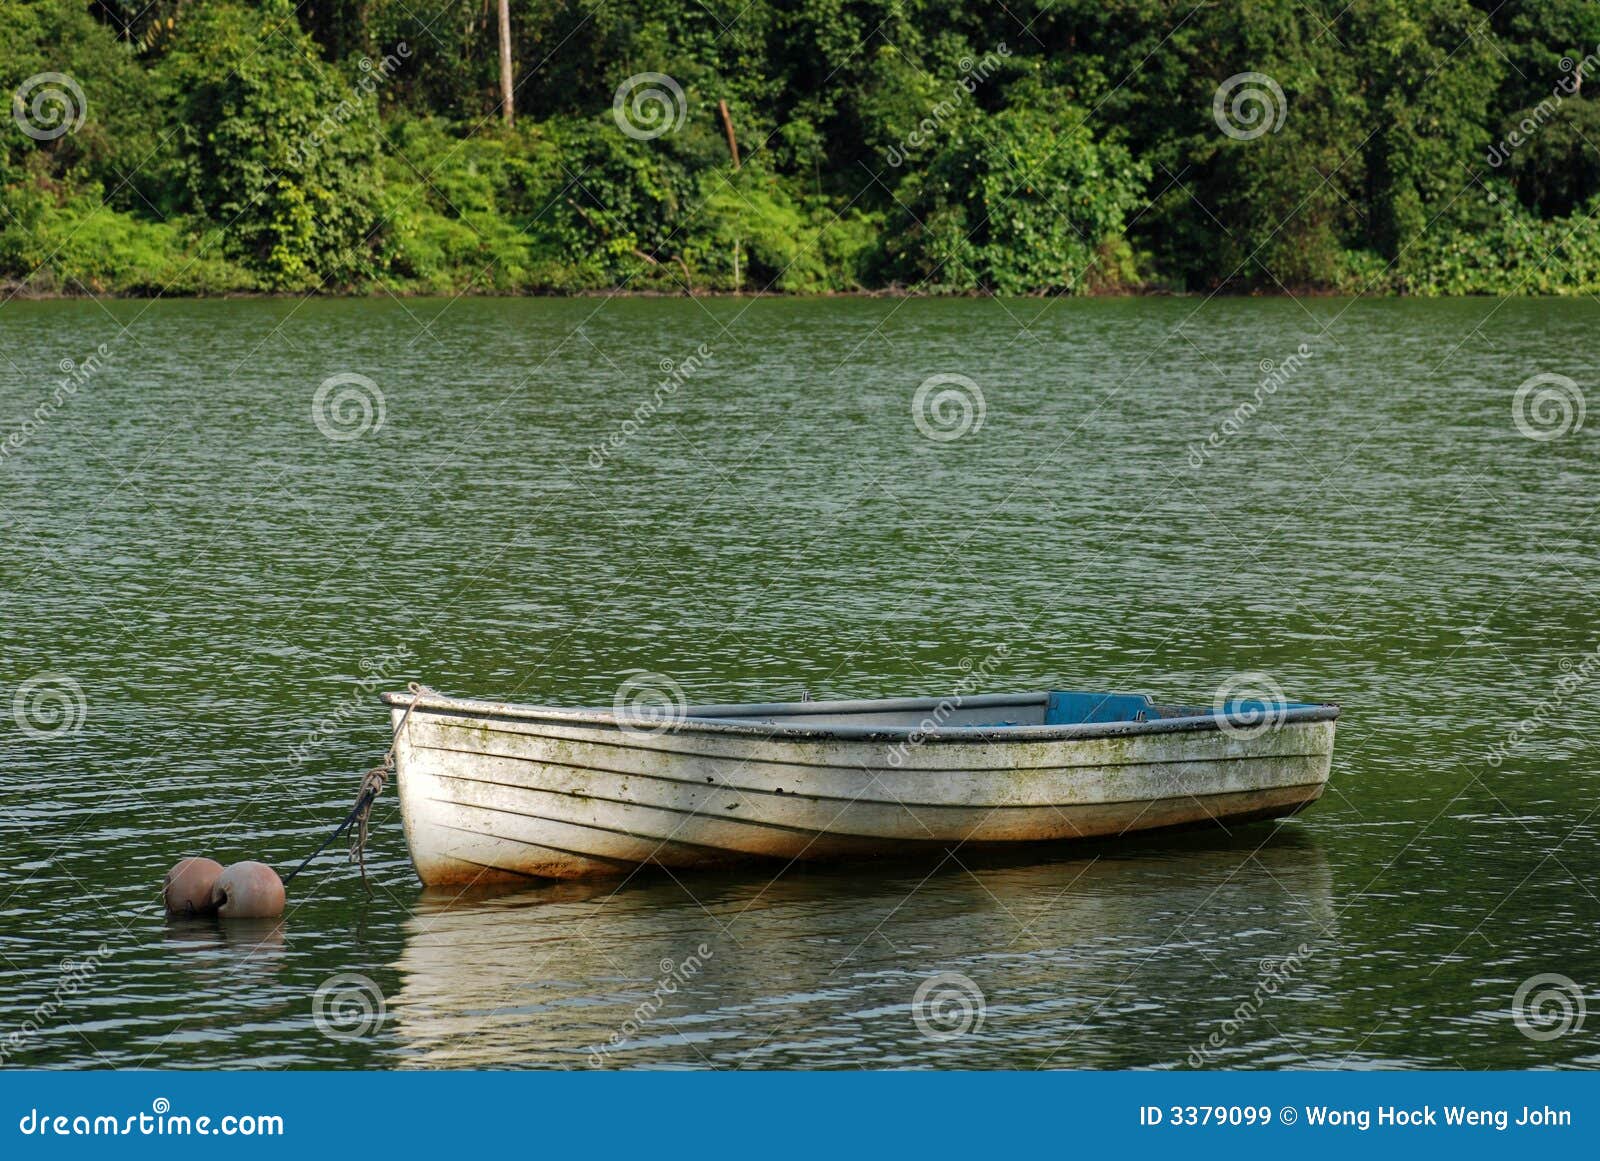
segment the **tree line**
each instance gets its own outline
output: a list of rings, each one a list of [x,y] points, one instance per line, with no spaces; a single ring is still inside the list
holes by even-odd
[[[1600,3],[1571,0],[1241,0],[1233,4],[1160,0],[505,0],[0,0],[0,82],[12,97],[0,144],[0,277],[14,293],[453,292],[710,291],[1001,293],[1205,292],[1592,293],[1600,289],[1600,105]]]

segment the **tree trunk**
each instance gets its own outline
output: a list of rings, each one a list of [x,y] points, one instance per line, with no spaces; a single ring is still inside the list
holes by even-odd
[[[499,71],[503,119],[508,129],[514,125],[514,89],[512,73],[511,33],[509,7],[509,0],[498,0]]]
[[[725,131],[727,143],[730,153],[733,169],[737,170],[741,168],[740,159],[736,136],[729,108],[725,99],[718,101],[719,111]]]

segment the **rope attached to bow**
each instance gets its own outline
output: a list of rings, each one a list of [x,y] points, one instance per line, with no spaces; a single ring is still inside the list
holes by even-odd
[[[369,821],[372,807],[385,784],[389,774],[393,769],[392,747],[390,756],[386,758],[384,764],[370,770],[364,775],[356,803],[350,815],[349,842],[349,860],[358,864],[364,889],[370,897],[372,893],[367,879],[364,856],[369,833]]]
[[[419,698],[425,695],[437,696],[436,692],[419,682],[409,682],[407,688],[413,697],[396,726],[382,764],[369,770],[363,777],[355,804],[344,819],[322,843],[293,871],[282,879],[285,886],[344,832],[349,832],[349,859],[360,867],[363,886],[369,897],[373,894],[367,878],[364,855],[369,835],[369,821],[373,805],[396,768],[396,749],[399,739]]]

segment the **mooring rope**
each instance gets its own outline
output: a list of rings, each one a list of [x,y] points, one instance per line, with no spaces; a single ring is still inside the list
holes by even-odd
[[[363,886],[369,897],[372,893],[366,874],[364,854],[369,835],[369,820],[373,805],[396,767],[396,749],[399,739],[419,698],[424,695],[439,696],[432,689],[418,682],[409,682],[406,688],[413,697],[396,726],[382,763],[368,771],[363,777],[355,804],[343,820],[323,842],[293,871],[281,880],[286,885],[330,845],[342,833],[349,831],[349,859],[360,867]]]
[[[364,789],[362,796],[354,807],[328,837],[310,854],[302,862],[297,868],[283,877],[282,881],[286,886],[319,855],[342,833],[354,822],[360,813],[370,809],[371,802],[375,795],[369,796]]]

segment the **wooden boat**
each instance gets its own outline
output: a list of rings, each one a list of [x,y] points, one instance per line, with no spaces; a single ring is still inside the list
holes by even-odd
[[[1294,813],[1320,797],[1329,774],[1338,705],[1242,700],[1213,707],[1159,706],[1148,695],[1057,692],[954,697],[673,707],[652,710],[560,708],[451,698],[425,691],[384,695],[396,731],[395,756],[404,827],[415,867],[425,885],[445,885],[527,877],[570,879],[625,874],[640,866],[707,867],[752,860],[829,860],[911,854],[954,846],[1099,838],[1169,827],[1236,822]]]

